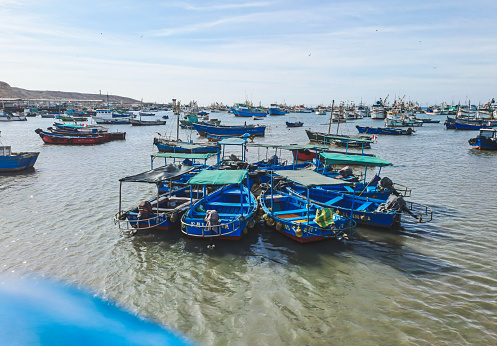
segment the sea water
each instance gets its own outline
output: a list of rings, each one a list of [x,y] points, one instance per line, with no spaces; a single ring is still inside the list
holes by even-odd
[[[185,238],[180,231],[134,236],[122,232],[112,223],[119,206],[119,179],[151,168],[150,155],[157,151],[152,139],[159,133],[176,137],[176,120],[170,115],[167,126],[133,127],[126,125],[111,125],[111,130],[127,131],[126,140],[90,146],[45,145],[34,130],[51,126],[54,119],[30,118],[25,122],[1,123],[1,141],[16,151],[40,151],[34,171],[0,176],[0,222],[2,229],[0,240],[0,274],[16,277],[43,276],[93,290],[98,295],[134,312],[169,326],[201,345],[234,345],[425,344],[496,344],[497,244],[495,233],[497,228],[496,183],[497,153],[472,150],[467,141],[478,132],[445,130],[443,124],[424,124],[411,136],[381,136],[368,151],[394,164],[380,171],[395,182],[413,188],[409,200],[431,206],[434,220],[428,223],[407,223],[396,232],[358,227],[357,235],[346,241],[331,240],[302,245],[260,224],[240,241],[214,241]],[[227,113],[212,113],[225,124],[266,124],[268,128],[265,138],[255,138],[253,142],[275,144],[308,143],[305,128],[328,133],[328,117],[309,114],[268,117],[260,121],[235,117]],[[123,207],[128,208],[154,196],[154,185],[124,183],[122,189]],[[384,126],[381,120],[362,119],[331,126],[331,133],[358,134],[355,125]],[[248,160],[255,161],[273,155],[272,150],[249,148]],[[180,130],[181,140],[203,140],[194,131]],[[297,117],[305,123],[303,128],[287,128],[284,123]],[[290,153],[278,153],[281,158],[291,161]]]

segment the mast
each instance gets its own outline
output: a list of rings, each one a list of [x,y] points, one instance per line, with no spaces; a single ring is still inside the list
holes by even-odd
[[[334,100],[332,100],[332,105],[330,117],[329,122],[328,135],[330,135],[331,128],[332,118],[334,110]]]
[[[340,121],[341,119],[342,114],[343,116],[343,108],[342,104],[340,104],[339,109],[339,115],[337,125],[337,130],[336,135],[338,135]]]
[[[177,117],[177,134],[176,141],[179,142],[179,116],[180,116],[178,111],[177,102],[176,104],[176,99],[172,99],[173,103],[173,115],[174,113]]]

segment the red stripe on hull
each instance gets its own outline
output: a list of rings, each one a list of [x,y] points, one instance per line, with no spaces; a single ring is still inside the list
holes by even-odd
[[[212,239],[231,240],[239,240],[243,237],[241,236],[212,236],[214,237],[208,236],[195,236],[187,235],[187,238],[194,239]]]

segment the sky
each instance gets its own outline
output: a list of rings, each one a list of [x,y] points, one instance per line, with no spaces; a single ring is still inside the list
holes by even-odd
[[[361,1],[351,0],[339,1],[295,0],[225,1],[77,0],[0,0],[0,80],[16,87],[32,90],[52,90],[119,95],[149,102],[166,103],[175,98],[186,104],[195,99],[201,106],[220,101],[226,105],[248,101],[266,106],[273,103],[292,105],[331,105],[331,100],[370,104],[388,95],[390,102],[399,97],[416,102],[423,106],[442,103],[484,103],[497,96],[497,1],[435,1]]]

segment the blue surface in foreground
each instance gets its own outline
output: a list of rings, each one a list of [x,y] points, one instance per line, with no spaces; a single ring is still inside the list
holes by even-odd
[[[120,308],[89,293],[71,287],[53,283],[45,280],[13,280],[4,278],[0,284],[0,345],[7,345],[118,345],[189,345],[187,341],[151,321],[144,320]]]

